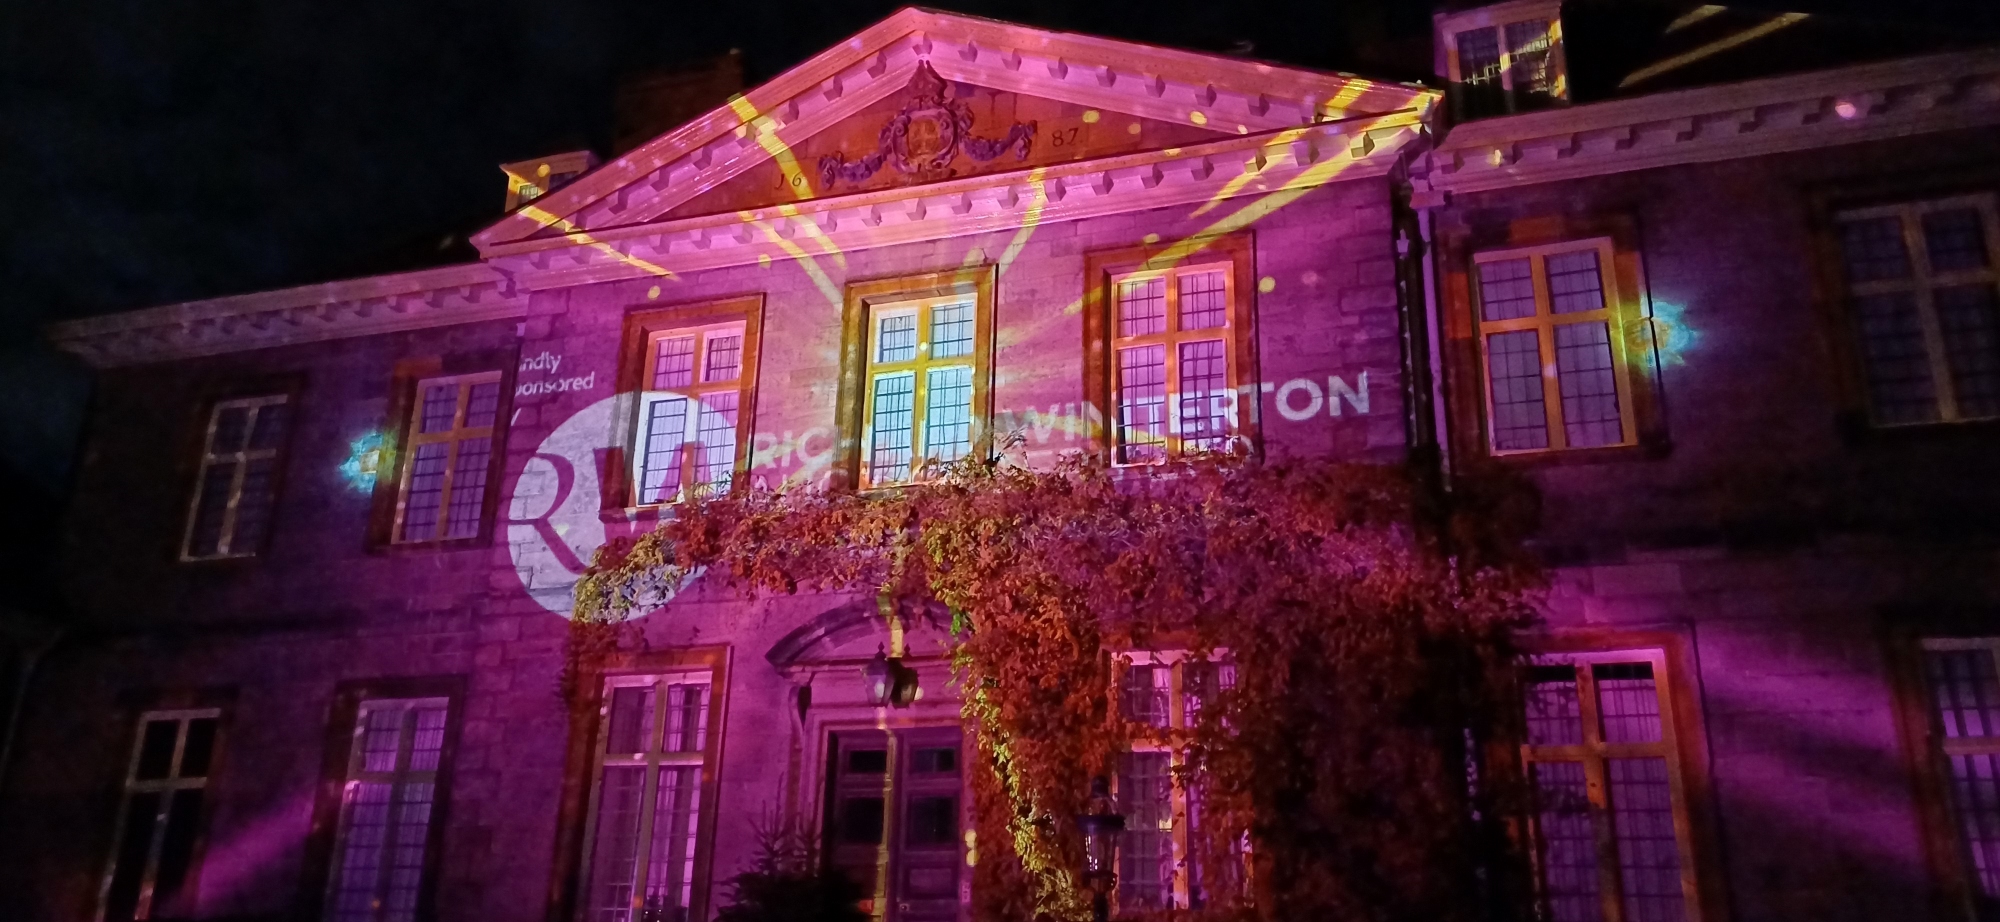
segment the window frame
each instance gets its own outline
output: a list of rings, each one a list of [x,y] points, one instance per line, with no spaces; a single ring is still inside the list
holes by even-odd
[[[1503,108],[1500,112],[1466,113],[1462,93],[1454,93],[1453,113],[1456,121],[1462,121],[1520,112],[1524,109],[1513,85],[1513,51],[1505,35],[1509,26],[1539,21],[1546,24],[1550,46],[1548,68],[1549,100],[1559,105],[1570,100],[1561,3],[1557,0],[1528,0],[1524,2],[1497,4],[1456,13],[1435,15],[1435,67],[1451,88],[1466,86],[1458,39],[1461,34],[1485,30],[1494,32],[1498,52],[1496,80]]]
[[[676,450],[678,479],[673,496],[647,500],[644,496],[649,455],[647,444],[653,433],[647,428],[650,409],[669,398],[657,396],[663,392],[648,388],[636,394],[638,425],[634,432],[631,476],[639,491],[634,507],[671,505],[705,494],[714,488],[714,484],[697,476],[703,463],[694,453],[703,450],[700,424],[709,397],[725,393],[742,395],[741,345],[746,333],[742,323],[724,323],[656,332],[647,337],[646,354],[657,362],[660,346],[669,341],[692,339],[694,363],[689,389],[679,398],[690,403],[692,412],[684,413],[680,447]],[[708,379],[712,340],[732,335],[738,339],[739,365],[735,378],[717,383]],[[732,482],[739,468],[740,439],[732,443],[729,475]],[[739,403],[733,429],[739,434],[744,427]]]
[[[1496,457],[1559,455],[1625,449],[1640,444],[1642,433],[1638,414],[1641,369],[1634,368],[1637,337],[1649,330],[1650,313],[1639,293],[1625,291],[1616,243],[1609,235],[1532,245],[1478,250],[1471,254],[1467,288],[1483,413],[1482,428],[1487,453]],[[1563,412],[1560,374],[1556,367],[1556,327],[1596,321],[1606,323],[1620,418],[1621,440],[1610,444],[1570,448]],[[1504,449],[1498,446],[1489,337],[1493,334],[1535,330],[1541,364],[1542,401],[1548,445],[1537,448]],[[1596,252],[1604,308],[1556,315],[1549,289],[1547,263],[1551,257],[1586,251]],[[1520,259],[1529,260],[1536,312],[1528,317],[1497,321],[1486,321],[1480,271],[1483,265]]]
[[[1122,366],[1114,363],[1110,386],[1112,407],[1117,415],[1106,420],[1112,432],[1113,463],[1122,466],[1142,466],[1186,458],[1200,453],[1189,449],[1182,409],[1184,398],[1181,345],[1193,341],[1212,341],[1218,333],[1225,346],[1225,386],[1230,402],[1228,416],[1240,418],[1244,398],[1240,362],[1236,357],[1238,334],[1235,322],[1238,313],[1239,295],[1231,261],[1225,260],[1194,261],[1170,268],[1142,269],[1112,275],[1110,305],[1115,314],[1122,302],[1119,293],[1124,285],[1158,279],[1163,280],[1165,327],[1160,333],[1119,336],[1116,329],[1122,318],[1107,318],[1112,329],[1111,353],[1115,358],[1127,349],[1162,346],[1166,390],[1163,405],[1166,415],[1161,458],[1148,460],[1125,460],[1118,457],[1129,444],[1124,441],[1124,387],[1117,372]],[[1224,325],[1192,332],[1181,328],[1181,278],[1212,272],[1220,269],[1224,284]],[[1241,423],[1232,422],[1224,441],[1234,443]],[[1216,395],[1210,395],[1211,409]]]
[[[936,313],[941,309],[966,307],[965,295],[944,295],[872,304],[868,316],[862,412],[860,480],[865,488],[898,486],[922,480],[921,465],[936,461],[927,438],[930,427],[932,373],[944,369],[966,367],[965,356],[936,357],[932,352],[933,343],[929,336],[936,328]],[[876,480],[873,461],[880,394],[875,384],[882,378],[909,376],[911,425],[909,431],[907,473],[904,478]],[[884,320],[910,316],[917,339],[910,359],[893,361],[881,359]],[[971,357],[973,388],[971,407],[976,408],[983,397],[977,384],[981,372],[976,351]],[[978,311],[976,300],[969,306]]]
[[[550,898],[557,918],[584,920],[590,910],[588,903],[592,854],[595,842],[612,688],[663,681],[676,676],[707,675],[711,690],[705,746],[701,756],[702,777],[697,803],[696,844],[690,881],[689,919],[707,919],[712,887],[713,857],[722,764],[721,756],[727,721],[731,670],[729,651],[725,646],[637,654],[616,654],[579,670],[578,681],[594,691],[572,708],[568,791],[559,824],[557,865],[569,871],[558,875]],[[641,791],[655,789],[657,770],[651,770]],[[647,819],[641,833],[651,829]],[[657,708],[662,719],[666,708]]]
[[[391,815],[403,804],[400,788],[411,783],[428,783],[431,787],[431,800],[425,826],[422,863],[412,911],[413,919],[431,918],[443,818],[443,785],[449,773],[450,744],[455,738],[457,710],[455,698],[447,695],[400,697],[374,695],[360,697],[353,713],[340,798],[331,843],[331,853],[324,884],[326,890],[319,915],[323,919],[334,903],[341,880],[342,857],[350,829],[348,825],[353,804],[350,792],[363,780],[387,782],[392,788]],[[370,712],[390,707],[403,711],[405,718],[398,727],[397,766],[385,772],[368,772],[363,766],[363,746]],[[424,706],[441,706],[445,713],[436,768],[420,772],[409,769],[407,764],[414,742],[415,727],[407,716]],[[380,919],[384,910],[382,889],[392,873],[382,866],[393,856],[392,838],[385,838],[378,860],[374,917]],[[401,824],[391,821],[389,836]]]
[[[1461,26],[1444,34],[1445,44],[1443,50],[1448,56],[1448,78],[1451,83],[1462,84],[1466,82],[1458,44],[1459,35],[1483,31],[1494,32],[1498,49],[1497,80],[1509,101],[1510,112],[1515,108],[1512,102],[1516,89],[1514,85],[1514,50],[1506,35],[1508,27],[1538,22],[1545,24],[1550,43],[1549,94],[1552,99],[1567,99],[1567,81],[1561,53],[1563,33],[1560,16],[1529,16],[1516,19],[1494,19],[1488,24]]]
[[[444,831],[449,819],[454,766],[464,714],[465,678],[456,674],[342,681],[334,690],[323,742],[319,775],[308,834],[304,841],[305,861],[292,915],[299,919],[322,920],[336,873],[340,824],[343,817],[345,791],[363,705],[371,701],[441,699],[447,702],[444,736],[434,783],[431,818],[415,916],[419,920],[435,918],[435,899],[441,872]]]
[[[1235,667],[1226,649],[1217,649],[1204,659],[1187,650],[1132,650],[1113,653],[1112,693],[1118,716],[1130,722],[1139,723],[1124,714],[1124,679],[1134,667],[1163,667],[1169,669],[1167,704],[1168,725],[1135,737],[1122,752],[1167,754],[1171,780],[1170,809],[1175,821],[1169,837],[1175,867],[1166,894],[1172,905],[1159,908],[1171,911],[1189,911],[1193,905],[1197,859],[1190,838],[1190,809],[1193,798],[1180,773],[1186,763],[1186,743],[1175,743],[1173,734],[1190,732],[1187,716],[1186,666],[1197,664]],[[1123,772],[1111,771],[1112,794],[1124,808],[1126,795],[1121,791]],[[1120,912],[1117,889],[1111,895],[1113,914]],[[1249,868],[1249,849],[1246,841],[1243,856],[1246,875]],[[1114,867],[1123,867],[1123,843]]]
[[[904,486],[925,479],[916,469],[925,455],[920,449],[928,384],[924,372],[937,365],[959,365],[962,357],[972,364],[968,458],[979,452],[991,431],[994,360],[994,295],[997,267],[990,265],[849,284],[843,312],[843,359],[835,426],[843,435],[835,471],[836,485],[868,490]],[[876,483],[870,471],[875,375],[883,367],[874,360],[881,312],[915,309],[919,318],[917,356],[913,361],[892,363],[889,373],[906,371],[914,376],[912,401],[911,468],[909,478]],[[934,359],[928,355],[930,329],[923,321],[936,306],[970,298],[974,304],[974,335],[971,355]]]
[[[1615,649],[1596,649],[1541,653],[1530,660],[1532,665],[1575,665],[1582,743],[1565,746],[1538,746],[1521,737],[1517,755],[1523,779],[1532,793],[1531,765],[1541,762],[1583,763],[1597,848],[1600,894],[1605,922],[1623,922],[1624,910],[1606,774],[1609,759],[1623,757],[1661,757],[1667,767],[1686,922],[1699,922],[1709,916],[1703,893],[1704,868],[1699,859],[1693,774],[1683,739],[1687,731],[1681,683],[1670,666],[1668,650],[1650,645]],[[1645,662],[1651,666],[1660,713],[1661,739],[1651,743],[1612,743],[1604,741],[1593,665]],[[1532,809],[1524,824],[1537,904],[1545,901],[1538,816]]]
[[[268,545],[275,520],[285,464],[298,419],[297,396],[290,388],[253,395],[219,398],[209,402],[198,451],[178,556],[182,563],[245,559],[258,556]],[[240,550],[234,547],[236,516],[248,462],[263,459],[272,460],[270,513],[264,531],[251,548]],[[217,554],[194,555],[192,544],[196,522],[201,506],[208,468],[215,463],[234,463],[238,466],[232,482]],[[248,407],[253,411],[246,423],[244,450],[217,454],[213,449],[217,425],[223,410],[234,407]],[[290,409],[285,429],[274,448],[249,450],[248,440],[264,407],[283,404]]]
[[[389,521],[388,544],[404,547],[439,546],[481,541],[488,535],[506,448],[504,442],[505,422],[510,406],[507,375],[500,369],[412,376],[409,401],[403,416],[395,482],[393,514]],[[460,444],[475,438],[487,438],[489,445],[489,456],[477,527],[472,534],[455,537],[448,536],[452,490]],[[430,537],[406,538],[403,533],[417,448],[421,445],[447,443],[437,518]],[[425,390],[449,383],[457,386],[458,394],[451,428],[437,433],[421,433]],[[491,382],[497,390],[494,422],[488,427],[470,427],[464,425],[474,386]]]
[[[96,922],[104,922],[108,914],[110,892],[119,869],[119,859],[128,831],[126,822],[132,797],[136,794],[157,792],[163,796],[140,876],[133,919],[151,918],[156,884],[174,792],[198,788],[204,792],[180,897],[192,905],[198,905],[200,876],[213,800],[207,796],[209,784],[222,766],[227,744],[227,723],[222,706],[162,707],[142,709],[135,715],[131,752],[121,779],[112,836],[91,918]],[[176,721],[176,740],[169,760],[170,776],[143,781],[136,777],[143,753],[146,730],[151,723]],[[197,780],[180,776],[190,721],[199,719],[215,720],[215,737],[211,742],[207,772]]]
[[[1177,341],[1152,337],[1117,337],[1118,283],[1138,278],[1198,271],[1226,264],[1225,289],[1229,297],[1224,328],[1229,384],[1234,394],[1235,422],[1228,442],[1254,457],[1262,454],[1261,411],[1262,400],[1257,321],[1258,287],[1255,278],[1253,235],[1248,231],[1173,244],[1153,244],[1086,253],[1084,314],[1084,395],[1096,418],[1096,431],[1087,434],[1099,455],[1116,470],[1143,470],[1185,458],[1175,422],[1178,418],[1178,352],[1168,348],[1167,448],[1162,459],[1120,462],[1118,352],[1121,342],[1142,344]],[[1178,286],[1169,282],[1168,333],[1178,330]]]
[[[617,393],[631,395],[629,408],[613,415],[617,429],[607,442],[623,455],[610,473],[602,510],[607,517],[629,516],[673,508],[683,497],[652,503],[641,503],[647,395],[656,345],[658,341],[689,333],[736,326],[742,329],[742,349],[736,388],[738,399],[735,454],[732,479],[747,474],[754,457],[753,444],[761,352],[763,295],[644,308],[629,312],[625,318],[617,380]],[[704,393],[723,391],[726,387],[706,387],[698,380],[690,389]],[[698,426],[699,412],[691,415],[690,426]],[[688,492],[685,480],[681,492]]]
[[[1960,413],[1949,360],[1949,347],[1937,313],[1935,293],[1939,288],[1957,285],[1986,284],[2000,297],[2000,203],[1993,192],[1975,191],[1941,195],[1914,195],[1883,203],[1834,209],[1828,216],[1831,232],[1832,276],[1845,321],[1842,332],[1858,389],[1859,403],[1870,427],[1880,430],[1901,430],[1926,427],[2000,423],[2000,415],[1967,417]],[[1857,298],[1889,292],[1910,292],[1923,334],[1926,367],[1929,372],[1937,418],[1906,422],[1884,422],[1875,404],[1865,356],[1867,346],[1858,328]],[[1851,281],[1839,234],[1846,222],[1883,217],[1896,217],[1911,271],[1906,279],[1859,282]],[[1989,264],[1983,269],[1933,273],[1922,219],[1927,213],[1969,206],[1980,215]]]
[[[2000,668],[2000,635],[1992,632],[1992,612],[1950,613],[1941,618],[1928,611],[1912,619],[1918,624],[1891,627],[1892,672],[1905,752],[1914,786],[1930,870],[1939,887],[1937,897],[1956,917],[1970,921],[1981,918],[1981,906],[2000,901],[1983,897],[1953,800],[1948,755],[1936,704],[1926,673],[1925,654],[1934,650],[1986,649],[1994,656],[1996,668]],[[2000,751],[2000,735],[1988,738],[1986,747],[1972,747],[1986,752]]]

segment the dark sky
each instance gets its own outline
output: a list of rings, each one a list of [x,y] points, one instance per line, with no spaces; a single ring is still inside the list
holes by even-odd
[[[365,273],[452,230],[470,230],[497,216],[504,190],[499,163],[608,141],[612,91],[620,77],[741,47],[754,83],[886,16],[897,3],[788,0],[481,0],[0,0],[0,173],[14,202],[0,243],[0,474],[45,497],[61,491],[86,390],[75,368],[39,344],[39,325],[51,320]],[[946,0],[943,6],[979,15],[1194,48],[1225,49],[1238,39],[1254,40],[1258,56],[1312,66],[1363,69],[1346,40],[1357,21],[1421,39],[1428,23],[1429,0],[1278,0],[1267,2],[1088,0]],[[2000,0],[1811,0],[1765,3],[1755,5],[1993,28],[2000,23]]]

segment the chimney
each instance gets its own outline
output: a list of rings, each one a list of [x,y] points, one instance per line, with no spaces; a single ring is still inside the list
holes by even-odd
[[[673,130],[727,101],[745,88],[741,50],[731,49],[727,53],[667,70],[657,71],[626,80],[617,88],[614,100],[613,158]]]

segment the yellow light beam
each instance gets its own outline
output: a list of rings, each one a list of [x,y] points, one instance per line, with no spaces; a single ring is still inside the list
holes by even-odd
[[[845,270],[847,266],[844,253],[825,233],[814,220],[796,221],[805,237],[813,242],[823,254],[830,256],[840,269]],[[796,203],[786,203],[778,206],[780,214],[787,217],[798,218],[800,211]]]
[[[799,202],[812,199],[814,195],[810,178],[804,174],[791,150],[777,135],[774,123],[761,115],[747,100],[739,96],[729,102],[731,109],[744,121],[737,129],[740,134],[754,135],[760,147],[772,154],[785,180],[785,185]],[[615,247],[599,241],[574,222],[529,204],[521,207],[518,212],[545,228],[554,228],[578,243],[595,248],[617,260],[652,275],[678,281],[679,277],[670,270],[649,261],[620,252]],[[798,222],[805,227],[806,236],[844,267],[844,257],[812,222]],[[780,239],[779,244],[791,251],[804,252]],[[767,226],[764,231],[775,240],[779,240]]]
[[[553,227],[575,242],[594,248],[617,260],[649,274],[679,282],[679,276],[662,266],[622,252],[611,245],[600,241],[579,226],[568,220],[530,204],[522,206],[519,213],[525,215],[544,227]]]
[[[1319,186],[1332,181],[1338,174],[1358,165],[1358,161],[1343,161],[1335,159],[1316,164],[1303,170],[1278,188],[1251,201],[1236,211],[1187,236],[1180,238],[1147,260],[1148,266],[1156,268],[1172,268],[1206,248],[1218,238],[1246,227],[1288,205]],[[1191,212],[1190,216],[1199,216],[1227,199],[1241,184],[1225,184],[1225,188]],[[1308,126],[1288,130],[1274,137],[1266,148],[1277,149],[1311,130]],[[1085,299],[1080,297],[1070,302],[1062,312],[1065,316],[1080,313]]]
[[[883,733],[887,745],[886,770],[883,775],[882,800],[884,811],[882,838],[878,846],[871,918],[887,919],[890,890],[891,839],[905,820],[897,800],[896,783],[901,756],[898,736],[890,726],[888,711],[891,702],[886,701],[876,708],[876,726]],[[878,611],[884,617],[889,633],[889,656],[898,659],[906,655],[903,628],[891,598],[885,593],[878,596]],[[892,673],[890,694],[893,698],[895,677]]]
[[[1620,81],[1619,88],[1624,88],[1699,61],[1788,27],[1809,18],[1809,13],[1784,13],[1767,22],[1653,64],[1632,73]]]
[[[1677,18],[1668,24],[1664,31],[1670,33],[1695,24],[1725,11],[1726,6],[1710,4],[1697,7]]]
[[[1236,211],[1219,219],[1194,234],[1177,241],[1151,261],[1166,260],[1165,265],[1173,265],[1206,246],[1216,238],[1244,228],[1290,203],[1321,185],[1331,181],[1339,174],[1356,165],[1359,161],[1330,159],[1306,168],[1275,190],[1255,199]],[[1305,130],[1300,129],[1278,136],[1270,146],[1276,148],[1288,142]],[[1197,215],[1205,211],[1205,206],[1192,213]],[[1213,200],[1220,200],[1225,193],[1219,193]]]
[[[774,158],[785,180],[784,184],[799,202],[814,198],[811,179],[802,172],[790,148],[778,136],[774,122],[757,111],[745,97],[738,96],[730,100],[729,106],[744,122],[737,130],[753,136],[759,145]]]
[[[1025,211],[1021,225],[1003,251],[999,261],[999,272],[1003,273],[1017,257],[1041,222],[1041,216],[1048,201],[1044,177],[1047,168],[1037,167],[1030,171],[1027,181],[1032,190],[1030,202]]]
[[[759,231],[771,242],[782,250],[799,264],[820,291],[837,309],[844,305],[844,296],[840,289],[822,269],[815,258],[794,242],[781,236],[770,222],[756,219],[750,211],[738,212],[741,219]],[[794,221],[795,225],[811,225],[810,221],[800,222]]]
[[[1262,171],[1252,168],[1247,164],[1243,172],[1227,181],[1215,194],[1192,212],[1190,216],[1200,216],[1220,206],[1224,201],[1237,195],[1244,188],[1262,177]],[[1304,126],[1285,130],[1272,136],[1262,147],[1265,156],[1274,159],[1284,148],[1309,132],[1314,126]],[[1419,102],[1421,96],[1413,95],[1404,103],[1414,106]]]
[[[772,156],[781,173],[785,187],[799,203],[815,198],[812,181],[799,164],[793,151],[778,135],[773,122],[767,117],[763,117],[746,98],[739,96],[729,100],[730,109],[744,121],[737,131],[754,136],[760,147]],[[825,254],[833,257],[838,266],[845,268],[845,256],[812,221],[799,222],[805,235]],[[780,213],[790,217],[797,214],[795,203],[779,205]]]
[[[1245,187],[1259,178],[1262,173],[1247,162],[1244,171],[1230,179],[1213,195],[1190,214],[1197,217],[1220,206],[1223,202],[1236,195]]]

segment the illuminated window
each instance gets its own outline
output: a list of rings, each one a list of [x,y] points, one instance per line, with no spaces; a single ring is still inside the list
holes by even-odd
[[[598,158],[590,151],[572,151],[555,155],[501,165],[500,169],[508,178],[508,187],[505,209],[511,211],[565,186],[596,166]]]
[[[896,485],[931,476],[933,466],[962,459],[983,443],[990,420],[993,292],[997,269],[991,265],[851,284],[846,291],[843,312],[843,362],[837,416],[841,454],[833,469],[840,482],[864,489]]]
[[[360,704],[347,766],[326,915],[328,922],[406,922],[415,918],[432,834],[435,801],[445,736],[448,702],[445,698],[367,700]]]
[[[1953,821],[1959,866],[1969,888],[1984,903],[2000,899],[2000,672],[1996,672],[1996,653],[2000,653],[2000,640],[1982,639],[1930,639],[1923,642],[1923,671],[1929,702],[1933,761],[1940,763],[1948,791],[1945,799]]]
[[[923,464],[955,461],[967,455],[984,421],[981,380],[986,361],[979,344],[981,312],[977,294],[969,293],[869,305],[862,461],[865,485],[878,486],[907,482]]]
[[[201,829],[207,782],[215,759],[220,715],[216,709],[150,712],[142,715],[125,782],[122,808],[118,816],[112,858],[101,892],[101,922],[190,917],[194,912],[194,861]]]
[[[1484,353],[1490,446],[1498,454],[1628,445],[1637,441],[1626,332],[1631,310],[1617,288],[1609,239],[1525,249],[1480,253],[1475,258],[1474,286],[1477,290],[1479,329]]]
[[[1848,294],[1868,400],[1874,421],[1885,426],[2000,418],[2000,223],[1991,194],[1847,211],[1837,217]]]
[[[1122,464],[1146,463],[1203,452],[1227,452],[1238,431],[1238,389],[1245,383],[1238,339],[1243,336],[1233,265],[1226,262],[1120,274],[1111,279],[1112,392],[1117,412],[1112,426],[1116,461]]]
[[[745,323],[741,322],[651,332],[645,348],[644,389],[640,394],[633,454],[633,475],[639,505],[653,505],[727,491],[738,468],[746,338]]]
[[[1455,37],[1458,65],[1458,81],[1470,88],[1499,88],[1502,82],[1502,53],[1497,31],[1493,28],[1481,28],[1460,33]]]
[[[501,381],[498,371],[478,374],[423,379],[417,383],[405,442],[400,495],[393,535],[397,543],[475,538],[480,532],[487,504],[489,478],[494,464],[494,437],[501,399]]]
[[[1550,922],[1621,919],[1637,922],[1673,922],[1697,917],[1698,906],[1688,834],[1689,820],[1664,657],[1658,650],[1548,657],[1530,669],[1525,681],[1527,739],[1521,751],[1536,800],[1533,811],[1534,857],[1541,899]]]
[[[283,394],[218,402],[211,411],[182,548],[182,559],[191,560],[252,556],[258,551],[268,531],[290,412],[289,400]]]
[[[625,418],[627,485],[606,492],[607,501],[623,507],[651,507],[727,492],[737,474],[747,469],[754,413],[762,298],[751,297],[724,302],[674,306],[632,313],[625,320],[617,389],[635,395],[630,416]]]
[[[1561,55],[1561,26],[1557,19],[1539,18],[1459,29],[1446,33],[1445,46],[1450,51],[1448,76],[1461,120],[1545,107],[1553,100],[1567,98]],[[1483,11],[1473,15],[1486,22],[1491,22]]]
[[[589,922],[644,922],[691,919],[700,895],[696,885],[705,774],[711,771],[715,739],[712,673],[705,671],[651,676],[619,676],[608,679],[602,706],[591,803],[591,829],[587,835],[586,878],[582,917]]]
[[[1184,757],[1162,734],[1135,743],[1119,757],[1115,793],[1128,826],[1119,846],[1117,879],[1120,912],[1201,907],[1205,889],[1213,893],[1240,881],[1240,874],[1206,875],[1196,858],[1201,810],[1200,786],[1179,783],[1174,776]],[[1132,653],[1119,678],[1118,698],[1121,715],[1132,723],[1162,731],[1191,730],[1196,726],[1203,700],[1234,686],[1235,670],[1231,663],[1198,661],[1181,654]]]

